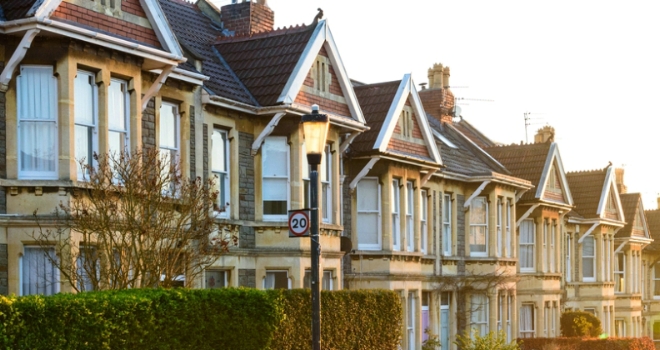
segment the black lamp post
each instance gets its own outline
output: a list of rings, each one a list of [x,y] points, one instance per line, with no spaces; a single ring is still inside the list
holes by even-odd
[[[311,284],[312,306],[312,350],[321,350],[320,289],[319,267],[320,253],[319,220],[318,203],[318,167],[321,162],[324,151],[329,124],[327,115],[318,113],[318,105],[313,105],[311,114],[303,115],[301,121],[305,142],[308,163],[311,167],[310,178],[310,187],[311,225],[310,229],[311,255]]]

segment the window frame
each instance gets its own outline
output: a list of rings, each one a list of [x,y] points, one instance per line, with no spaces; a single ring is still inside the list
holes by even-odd
[[[594,236],[589,235],[584,237],[582,244],[581,250],[582,274],[582,282],[596,282],[596,241]],[[586,277],[585,273],[585,269],[586,263],[585,263],[587,259],[591,259],[592,272],[594,275]],[[593,255],[585,255],[586,240],[593,242]]]
[[[291,289],[291,280],[289,276],[289,272],[288,270],[278,269],[266,269],[265,274],[263,281],[263,289],[285,289],[283,288],[275,288],[277,282],[273,281],[274,283],[273,288],[268,288],[267,285],[268,276],[269,274],[280,273],[286,273],[287,287],[286,289]]]
[[[262,194],[261,192],[262,217],[263,221],[286,221],[291,204],[290,181],[291,176],[290,163],[290,147],[286,136],[269,136],[264,139],[264,143],[262,145],[262,153],[261,169],[262,171],[261,182]],[[286,205],[285,212],[281,214],[265,214],[264,186],[266,179],[275,180],[286,181],[286,199],[285,197]],[[264,164],[266,160],[263,155],[263,151],[266,143],[271,143],[275,144],[275,142],[281,142],[280,146],[285,146],[286,156],[286,163],[285,167],[286,171],[286,176],[280,175],[275,175],[269,176],[265,175],[265,168]],[[281,199],[277,201],[281,201]]]
[[[519,325],[519,334],[520,338],[534,338],[536,329],[535,310],[535,303],[521,303],[520,314],[521,315]],[[531,328],[529,329],[525,328],[524,330],[523,327],[525,326],[522,320],[522,316],[524,308],[529,308],[531,312],[530,318],[531,324]]]
[[[58,102],[59,96],[58,92],[57,79],[54,75],[53,66],[39,65],[21,65],[19,74],[16,81],[17,145],[17,171],[18,179],[30,179],[53,180],[58,179],[59,173],[59,117]],[[25,124],[38,123],[50,124],[54,132],[51,136],[54,136],[51,147],[54,151],[52,171],[28,170],[21,170],[24,166],[21,155],[23,138],[21,129]],[[25,89],[29,89],[33,88],[28,82],[23,74],[23,71],[32,71],[31,75],[37,72],[48,75],[49,84],[51,95],[48,96],[49,106],[40,106],[41,109],[48,108],[53,115],[48,119],[28,118],[29,111],[26,106],[27,102],[23,103],[23,97],[27,100],[34,99],[29,90],[24,92],[24,84],[26,85]],[[29,96],[23,96],[23,92],[28,93]]]
[[[392,183],[391,186],[392,190],[391,197],[391,218],[392,244],[393,248],[391,249],[398,251],[402,249],[401,240],[400,205],[400,183],[399,179],[392,179]]]
[[[474,334],[473,331],[476,327],[479,331],[479,335],[484,336],[488,333],[489,311],[489,299],[487,295],[483,293],[477,293],[471,295],[470,304],[470,330],[471,337]],[[483,318],[476,319],[475,315],[480,315],[476,312],[483,309]],[[481,301],[482,303],[475,302],[475,298],[483,298]]]
[[[332,211],[333,199],[333,190],[332,181],[333,177],[332,168],[332,152],[331,145],[327,144],[325,147],[325,152],[322,164],[325,164],[325,170],[323,166],[320,167],[322,173],[319,177],[321,184],[321,196],[320,196],[322,208],[322,223],[329,224],[333,223]]]
[[[108,128],[108,139],[110,141],[109,133],[124,133],[123,139],[124,145],[122,152],[128,152],[130,148],[130,94],[128,90],[128,81],[117,78],[111,78],[110,85],[108,91],[108,100],[113,84],[119,84],[123,102],[124,103],[123,114],[125,128],[123,130],[112,127],[110,121],[112,117],[112,113],[109,109],[114,108],[112,103],[109,104],[108,121],[107,120]],[[112,153],[112,150],[108,141],[108,151]]]
[[[521,222],[520,228],[521,232],[519,242],[519,256],[520,272],[536,272],[536,253],[535,249],[536,245],[536,225],[533,219],[526,219]],[[531,242],[525,240],[523,243],[523,233],[522,235],[523,225],[528,225],[528,223],[531,228],[531,233],[528,238],[531,237]],[[531,253],[531,262],[532,266],[523,266],[523,252],[527,253]]]
[[[415,215],[414,190],[414,185],[413,181],[406,181],[406,221],[405,225],[406,233],[406,251],[411,252],[415,252],[415,238],[414,221],[413,219]]]
[[[504,241],[503,232],[503,197],[497,197],[496,210],[496,234],[497,242],[496,251],[497,257],[503,257],[503,252],[504,248],[503,245]]]
[[[230,287],[230,270],[222,269],[208,269],[204,271],[204,289],[217,289],[226,288]],[[222,273],[223,283],[223,285],[218,287],[209,287],[207,273]]]
[[[409,291],[407,301],[406,326],[407,332],[408,350],[416,350],[416,335],[415,337],[416,329],[416,323],[417,319],[415,291]]]
[[[181,115],[180,106],[177,102],[161,101],[159,110],[158,133],[158,148],[161,161],[163,160],[163,154],[168,151],[169,155],[169,161],[170,173],[173,168],[180,171],[180,165],[182,164],[181,155]],[[174,119],[174,146],[163,145],[163,127],[163,109],[171,106]],[[163,189],[164,192],[172,194],[176,194],[176,189],[172,188],[172,184],[169,184],[170,189]],[[175,164],[171,165],[173,161]]]
[[[73,140],[74,146],[74,158],[76,165],[77,180],[82,181],[89,180],[88,169],[83,170],[80,163],[82,157],[85,157],[85,166],[90,167],[95,166],[94,155],[99,153],[99,137],[98,88],[96,84],[96,74],[86,70],[78,69],[74,78],[73,88],[74,92],[74,136]],[[91,124],[80,120],[78,108],[80,107],[79,100],[85,100],[87,98],[78,94],[89,93],[91,96]],[[88,154],[83,156],[77,154],[79,139],[77,133],[82,128],[88,129],[87,141],[87,150]],[[90,90],[86,91],[82,91],[78,90],[78,79],[83,77],[87,77],[87,84]]]
[[[487,197],[483,196],[476,196],[470,203],[470,220],[469,224],[470,230],[469,234],[470,256],[473,257],[487,257],[489,253],[489,208],[488,201]],[[474,215],[476,206],[474,204],[480,201],[484,204],[485,211],[484,223],[474,223]],[[484,244],[484,251],[475,251],[472,246],[482,246],[482,244],[476,244],[477,240],[477,230],[473,230],[478,228],[483,226]],[[474,240],[475,244],[472,243]]]
[[[626,292],[625,284],[626,278],[625,274],[626,266],[626,255],[621,251],[615,253],[615,258],[613,270],[614,278],[614,294],[622,294]],[[618,259],[621,258],[621,261]]]
[[[26,278],[26,256],[28,255],[27,251],[43,251],[43,254],[49,254],[51,253],[46,253],[44,247],[31,245],[24,245],[22,253],[19,258],[19,296],[34,295],[40,295],[49,296],[60,292],[61,285],[60,270],[54,265],[52,263],[48,257],[43,257],[44,267],[50,264],[50,273],[54,281],[49,282],[47,281],[48,277],[44,277],[46,288],[51,289],[45,293],[30,293],[25,290]],[[56,254],[54,246],[47,248],[52,254]],[[41,279],[38,275],[36,278]],[[29,275],[33,277],[35,276]]]
[[[230,151],[231,143],[228,130],[216,127],[213,129],[212,140],[212,154],[215,154],[218,151],[215,138],[216,133],[220,134],[220,139],[224,144],[224,158],[225,162],[224,166],[224,170],[217,168],[215,162],[212,161],[211,170],[212,174],[217,177],[217,181],[216,185],[219,192],[214,211],[215,216],[219,218],[230,218],[231,200],[231,153]],[[224,182],[224,199],[222,190],[221,182]],[[214,156],[212,155],[211,158],[213,161]]]
[[[452,226],[452,199],[450,193],[443,194],[442,218],[443,250],[443,255],[448,256],[452,255],[452,238],[453,233]]]
[[[357,214],[356,227],[358,242],[358,250],[382,250],[382,214],[381,191],[381,186],[378,177],[363,177],[358,183],[356,187],[356,208]],[[361,213],[364,215],[371,215],[376,214],[377,218],[377,224],[376,231],[378,244],[368,243],[361,243],[359,225],[359,219]],[[359,204],[360,188],[360,184],[364,181],[372,181],[376,183],[377,199],[376,203],[378,208],[374,210],[369,210],[361,209]]]
[[[420,192],[420,236],[421,240],[420,245],[420,249],[423,254],[428,254],[429,250],[428,245],[428,194],[427,190],[423,189]]]

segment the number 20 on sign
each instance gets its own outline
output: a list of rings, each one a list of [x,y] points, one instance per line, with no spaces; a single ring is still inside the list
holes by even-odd
[[[288,211],[288,217],[289,237],[306,237],[310,235],[310,210],[292,210]]]

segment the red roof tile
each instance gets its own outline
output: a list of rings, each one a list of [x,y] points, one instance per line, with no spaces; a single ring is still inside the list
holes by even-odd
[[[397,93],[401,80],[395,81],[364,85],[353,87],[363,113],[366,123],[371,129],[360,134],[351,144],[351,153],[354,155],[373,152],[374,146],[382,127],[384,121]]]
[[[28,17],[32,17],[27,15],[28,11],[34,6],[40,6],[43,2],[43,0],[2,0],[0,3],[0,14],[4,12],[4,19],[9,21]]]
[[[485,150],[509,170],[514,176],[531,181],[536,188],[541,187],[540,181],[550,149],[551,143],[537,143],[533,144],[513,145],[485,148]],[[536,199],[536,190],[528,190],[521,198],[522,201],[531,201]]]
[[[496,146],[498,144],[492,141],[471,124],[461,117],[459,121],[453,123],[453,126],[481,148],[492,147]]]
[[[566,173],[567,180],[572,194],[575,206],[575,211],[585,218],[595,218],[599,217],[598,208],[607,172],[607,168],[601,170],[597,170],[576,172],[570,172]]]
[[[214,46],[222,56],[228,65],[256,99],[260,105],[265,106],[275,105],[310,39],[315,26],[300,26],[260,33],[249,36],[218,38]]]

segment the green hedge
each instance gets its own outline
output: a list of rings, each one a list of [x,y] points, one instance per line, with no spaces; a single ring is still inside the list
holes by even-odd
[[[0,349],[70,350],[89,349],[243,349],[250,350],[259,349],[309,349],[311,336],[310,290],[272,291],[227,288],[214,290],[152,289],[72,294],[60,294],[52,296],[0,297]],[[401,333],[401,303],[396,293],[389,291],[339,291],[322,293],[323,349],[396,349]]]
[[[573,337],[569,338],[529,338],[521,339],[520,350],[538,350],[545,349],[568,350],[656,350],[653,342],[649,337],[637,338],[618,338],[596,339],[588,339]]]
[[[570,311],[562,313],[560,320],[561,335],[565,337],[581,337],[585,336],[590,337],[596,337],[602,334],[601,322],[597,317],[590,313],[582,311]]]

